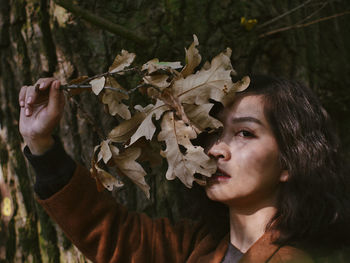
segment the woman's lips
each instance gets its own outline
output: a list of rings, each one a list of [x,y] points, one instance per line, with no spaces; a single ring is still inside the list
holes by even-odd
[[[223,171],[219,169],[218,169],[215,174],[213,174],[209,179],[208,177],[209,183],[220,182],[224,182],[230,179],[232,177]]]

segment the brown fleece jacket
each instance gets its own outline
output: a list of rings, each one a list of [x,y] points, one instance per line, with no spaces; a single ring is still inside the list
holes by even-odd
[[[209,229],[200,224],[187,221],[180,222],[173,226],[168,219],[152,219],[144,214],[128,212],[126,208],[119,204],[107,193],[97,191],[94,179],[92,179],[88,170],[78,165],[70,182],[61,190],[46,200],[37,200],[60,226],[73,243],[92,261],[100,263],[109,262],[132,263],[163,262],[167,263],[176,262],[181,263],[185,262],[192,263],[198,262],[218,263],[222,261],[228,247],[229,235],[220,241],[216,240],[211,234]],[[266,233],[247,251],[240,261],[245,263],[250,262],[256,263],[265,262],[277,263],[284,262],[311,263],[311,258],[301,250],[288,246],[280,247],[272,243],[274,234]]]

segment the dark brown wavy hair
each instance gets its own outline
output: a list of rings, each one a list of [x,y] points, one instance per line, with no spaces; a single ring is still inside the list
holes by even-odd
[[[250,86],[239,96],[245,96],[251,94],[264,96],[265,102],[265,114],[278,143],[280,154],[280,160],[283,167],[289,171],[289,180],[281,184],[277,207],[277,212],[268,227],[278,229],[281,233],[278,243],[287,243],[317,249],[321,247],[332,248],[330,247],[348,246],[350,242],[350,233],[349,229],[350,221],[350,181],[340,151],[340,144],[332,123],[327,113],[311,89],[297,82],[264,76],[252,76]]]

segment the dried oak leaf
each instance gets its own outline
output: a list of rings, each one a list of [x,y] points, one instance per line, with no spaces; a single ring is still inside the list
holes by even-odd
[[[185,123],[189,125],[191,124],[184,110],[183,105],[182,105],[177,97],[173,96],[171,89],[169,88],[170,89],[166,89],[162,92],[160,97],[162,101],[166,104],[174,111],[178,118],[185,122]],[[194,126],[193,126],[197,133],[200,131]]]
[[[92,80],[89,82],[91,85],[92,91],[93,91],[95,95],[99,95],[99,94],[103,89],[105,85],[106,80],[105,77],[99,77],[101,78],[96,78]]]
[[[168,75],[164,74],[157,74],[153,75],[147,75],[143,77],[143,79],[144,83],[149,84],[159,89],[160,91],[170,86],[171,82],[168,81],[169,77]]]
[[[233,92],[233,84],[231,78],[232,67],[230,60],[231,50],[227,48],[226,52],[223,52],[216,56],[212,61],[209,69],[202,69],[193,74],[183,78],[175,80],[172,88],[175,96],[178,97],[181,103],[193,104],[193,103],[198,105],[208,103],[210,99],[221,102],[228,93]]]
[[[104,190],[105,188],[101,181],[99,179],[99,168],[96,164],[95,158],[92,158],[91,163],[90,173],[92,178],[94,178],[96,182],[97,190],[100,192]]]
[[[110,147],[109,141],[102,141],[101,144],[95,147],[90,169],[91,175],[96,181],[98,191],[102,191],[104,187],[105,188],[110,191],[112,191],[114,186],[116,187],[120,187],[123,185],[122,182],[103,169],[99,166],[99,162],[102,160],[106,163],[111,159],[112,155],[111,156],[112,153]],[[107,162],[104,161],[106,160]]]
[[[116,127],[109,132],[108,138],[113,142],[121,143],[125,143],[128,141],[138,128],[141,122],[146,118],[146,114],[142,112],[138,112],[132,116],[129,120],[126,120],[122,122]]]
[[[131,118],[131,114],[128,108],[128,106],[122,103],[122,100],[126,99],[130,99],[128,95],[120,92],[108,89],[105,89],[102,97],[102,101],[103,103],[108,105],[108,109],[110,114],[114,116],[117,114],[124,119],[129,119]],[[110,77],[108,77],[106,81],[105,88],[109,87],[114,88],[120,90],[124,90],[121,86],[114,78]]]
[[[198,39],[196,35],[193,35],[194,41],[191,45],[188,50],[186,49],[185,48],[186,56],[186,64],[184,68],[182,69],[181,74],[184,78],[185,78],[194,72],[195,68],[200,64],[201,60],[201,54],[200,56],[198,49],[195,47],[199,45],[199,43]]]
[[[166,145],[166,150],[161,152],[161,155],[167,159],[168,163],[168,169],[166,173],[166,177],[168,180],[172,180],[178,177],[186,186],[190,188],[195,180],[194,174],[197,173],[210,177],[216,170],[216,163],[206,155],[203,148],[199,146],[193,146],[190,140],[196,138],[197,134],[191,126],[187,125],[181,120],[176,120],[173,112],[168,112],[163,115],[161,126],[161,130],[158,136],[158,141],[165,141]],[[181,150],[180,146],[184,146],[185,152]]]
[[[97,172],[97,179],[99,182],[99,183],[103,185],[103,187],[110,191],[112,191],[114,187],[115,187],[119,188],[123,186],[123,183],[119,180],[106,171],[101,168],[97,165],[95,165],[95,168]],[[99,192],[100,191],[102,190],[98,188]]]
[[[234,83],[233,82],[233,86],[232,90],[235,92],[229,92],[221,101],[223,105],[227,105],[232,102],[236,92],[240,92],[244,90],[248,87],[250,83],[250,79],[248,76],[244,76],[242,79]]]
[[[114,73],[123,70],[127,67],[131,65],[131,64],[134,60],[136,56],[134,53],[129,53],[129,52],[125,50],[121,50],[121,55],[117,55],[113,63],[109,68],[109,72],[112,73]]]
[[[118,173],[127,177],[131,179],[145,194],[147,198],[150,198],[150,192],[149,194],[150,186],[146,183],[145,178],[146,173],[140,164],[135,160],[140,156],[141,152],[141,148],[131,147],[127,148],[120,154],[117,147],[110,147],[113,155],[113,160],[116,166]]]
[[[191,124],[195,126],[200,132],[202,132],[209,128],[210,130],[214,130],[220,127],[222,127],[222,123],[220,121],[209,115],[209,113],[214,104],[210,103],[206,103],[208,104],[197,105],[191,104],[183,104],[184,110]]]
[[[160,62],[159,59],[155,58],[149,61],[144,64],[143,65],[141,69],[142,71],[147,70],[148,74],[151,74],[157,71],[162,70],[172,72],[176,69],[182,68],[181,62]]]
[[[154,115],[156,120],[159,120],[162,115],[165,111],[169,110],[169,107],[165,103],[160,100],[157,100],[155,105],[151,104],[147,105],[144,109],[139,105],[135,106],[135,110],[136,109],[140,112],[144,113],[146,117],[145,118],[139,126],[135,133],[131,137],[129,145],[131,145],[140,138],[144,136],[147,140],[151,140],[156,130],[156,128],[152,120],[152,119]]]
[[[108,162],[112,157],[112,153],[110,149],[110,140],[105,140],[100,143],[100,151],[98,153],[98,159],[96,160],[100,161],[102,159],[106,165]]]

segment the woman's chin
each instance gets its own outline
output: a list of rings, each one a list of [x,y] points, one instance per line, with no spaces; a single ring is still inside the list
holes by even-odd
[[[225,198],[223,194],[224,192],[222,188],[222,184],[218,183],[209,184],[208,182],[208,184],[205,188],[206,194],[208,197],[210,199],[214,201],[223,202]]]

